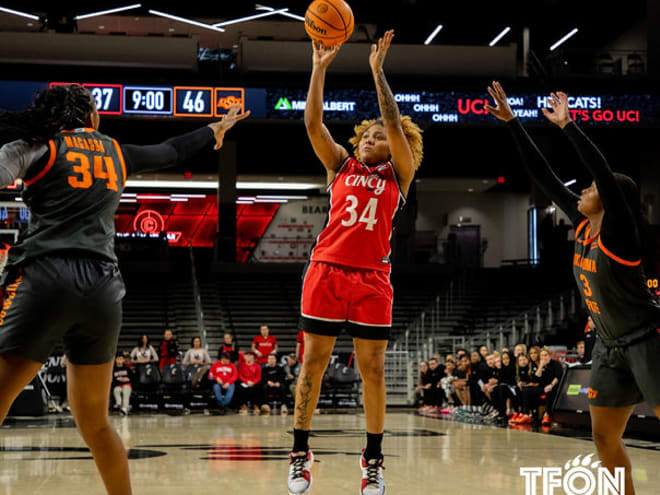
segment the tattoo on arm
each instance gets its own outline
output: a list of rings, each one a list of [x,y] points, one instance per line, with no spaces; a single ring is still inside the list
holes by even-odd
[[[295,429],[307,429],[309,421],[309,409],[312,398],[312,383],[310,379],[307,375],[301,375],[297,386],[299,389],[299,393],[297,397],[296,412],[298,413],[296,418],[295,425]]]
[[[384,71],[381,70],[376,76],[375,79],[379,105],[382,117],[385,122],[398,122],[400,117],[398,108],[393,94],[387,82]]]

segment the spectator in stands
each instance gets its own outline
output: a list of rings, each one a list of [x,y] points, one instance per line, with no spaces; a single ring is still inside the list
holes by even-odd
[[[469,354],[467,350],[468,349],[459,349],[456,354],[456,360],[457,364],[459,363],[462,356],[464,355],[468,355],[469,358]]]
[[[516,393],[516,369],[511,359],[511,355],[507,352],[503,352],[500,357],[495,358],[495,366],[498,370],[498,382],[492,394],[494,406],[498,412],[497,421],[500,424],[505,425],[508,420],[508,417],[513,415],[513,411],[510,405],[515,399]]]
[[[527,346],[524,344],[517,344],[514,348],[514,354],[513,358],[517,360],[518,356],[522,354],[523,355],[527,355]]]
[[[191,344],[192,346],[186,353],[183,360],[183,366],[194,365],[200,365],[211,364],[212,361],[208,352],[206,349],[201,347],[201,337],[193,337]]]
[[[284,369],[277,364],[277,357],[276,353],[270,353],[267,358],[267,364],[262,367],[261,381],[263,390],[263,396],[264,402],[261,406],[261,412],[266,415],[270,413],[271,409],[270,404],[272,403],[274,408],[283,403],[285,388],[285,383],[286,379]],[[286,405],[282,405],[284,409],[283,413],[287,413]]]
[[[534,404],[534,410],[541,405],[545,405],[546,410],[542,420],[542,425],[547,426],[551,425],[552,421],[552,405],[556,396],[558,386],[563,374],[563,368],[560,362],[551,358],[550,350],[544,347],[540,352],[540,364],[535,376],[538,378],[539,385],[542,389],[542,394],[540,394],[538,402]]]
[[[457,364],[457,368],[455,374],[456,378],[452,384],[454,394],[459,401],[460,405],[469,406],[471,405],[469,388],[468,386],[468,382],[471,373],[470,364],[470,359],[467,353],[461,355],[461,357]]]
[[[177,341],[173,338],[173,333],[170,329],[166,329],[164,333],[164,337],[159,347],[160,357],[160,363],[159,368],[162,370],[166,365],[171,364],[175,364],[178,356],[178,346]]]
[[[224,333],[224,342],[220,347],[218,351],[218,359],[221,359],[223,353],[228,353],[230,357],[230,361],[235,364],[239,361],[239,352],[238,345],[233,341],[233,337],[231,333]]]
[[[434,353],[432,357],[434,359],[439,363],[437,364],[442,364],[442,362],[443,362],[440,354],[438,353]]]
[[[470,397],[470,406],[482,406],[484,399],[483,392],[481,391],[481,387],[478,383],[482,376],[487,370],[486,362],[478,351],[472,351],[470,355],[470,368],[471,372],[468,378],[467,385],[469,389]]]
[[[269,353],[277,352],[278,346],[276,338],[269,333],[269,327],[263,324],[260,328],[260,334],[253,339],[252,347],[252,351],[255,355],[257,359],[257,363],[261,365],[267,363]]]
[[[445,360],[444,362],[446,363],[453,360],[454,366],[455,369],[456,362],[456,358],[453,353],[452,355],[451,353],[446,355]]]
[[[486,366],[482,370],[478,382],[481,390],[490,403],[492,399],[491,394],[498,382],[497,378],[498,374],[495,367],[495,361],[496,355],[493,353],[488,353],[485,358]]]
[[[455,372],[456,370],[456,362],[452,354],[448,355],[445,363],[444,374],[440,381],[441,388],[443,392],[443,398],[445,398],[449,405],[454,405],[455,399],[452,385],[456,378]]]
[[[533,420],[528,402],[524,399],[525,393],[529,398],[529,393],[525,391],[529,388],[539,387],[539,383],[535,381],[532,370],[532,364],[529,358],[525,355],[519,355],[517,362],[516,380],[517,384],[517,388],[516,393],[517,401],[516,405],[520,412],[513,415],[509,422],[511,424],[531,424]]]
[[[130,355],[132,363],[137,364],[143,364],[151,362],[156,362],[159,360],[158,355],[152,345],[150,345],[148,335],[142,335],[138,340],[136,347],[133,348]]]
[[[585,341],[581,340],[576,343],[576,351],[578,358],[578,362],[575,364],[587,364],[590,360],[587,359],[586,354],[586,350]]]
[[[301,364],[297,362],[295,353],[290,353],[286,358],[287,361],[284,367],[286,386],[290,395],[286,395],[286,401],[290,404],[294,403],[295,395],[295,389],[301,368]]]
[[[231,362],[229,353],[223,353],[219,361],[213,364],[209,372],[208,378],[213,384],[213,389],[221,414],[225,414],[227,406],[231,403],[235,390],[235,383],[238,378],[238,372],[235,365]]]
[[[115,365],[113,371],[113,379],[112,388],[115,401],[115,408],[119,410],[122,416],[127,416],[129,411],[130,400],[132,389],[130,373],[129,369],[125,366],[123,354],[118,354],[115,360]]]
[[[482,345],[479,349],[479,353],[484,363],[486,360],[486,358],[490,351],[486,345]]]
[[[531,373],[534,374],[537,370],[539,366],[540,362],[540,348],[536,346],[532,346],[529,350],[528,356],[529,358],[531,369]]]
[[[297,361],[301,364],[303,363],[304,355],[304,331],[300,330],[297,335],[296,340],[295,357]]]
[[[428,372],[429,370],[428,363],[424,361],[419,363],[419,378],[417,386],[415,388],[416,395],[421,396],[421,405],[419,409],[420,413],[424,412],[431,407],[430,402],[430,393],[427,391],[430,389],[431,385],[428,379]]]
[[[261,402],[261,398],[260,394],[261,390],[259,385],[261,381],[261,368],[255,361],[255,355],[251,352],[244,353],[244,360],[238,365],[239,392],[240,408],[239,413],[243,414],[247,414],[248,410],[248,404],[252,404],[255,414],[259,414],[259,405]]]
[[[433,357],[428,362],[429,366],[428,377],[431,386],[429,389],[429,403],[430,407],[429,412],[434,413],[438,413],[442,404],[443,393],[441,387],[441,380],[443,376],[443,369],[441,369],[437,358]]]

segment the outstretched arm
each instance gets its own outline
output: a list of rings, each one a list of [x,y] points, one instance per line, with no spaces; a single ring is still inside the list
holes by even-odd
[[[415,165],[411,149],[402,127],[399,110],[392,92],[387,82],[383,68],[383,63],[394,36],[394,30],[389,30],[378,41],[378,45],[372,44],[369,61],[376,87],[381,115],[387,135],[393,165],[396,171],[403,194],[407,194],[415,174]]]
[[[486,105],[486,110],[500,120],[506,122],[513,136],[525,167],[532,178],[545,195],[557,204],[567,215],[575,227],[583,217],[577,208],[578,195],[569,190],[553,171],[548,162],[514,114],[510,107],[505,93],[501,85],[494,81],[492,86],[487,89],[495,102],[496,106]]]
[[[189,133],[171,138],[158,145],[139,146],[133,145],[122,145],[121,149],[125,159],[128,175],[147,170],[154,170],[172,167],[182,163],[215,142],[214,150],[219,150],[222,146],[225,134],[230,129],[239,121],[249,116],[250,110],[240,115],[238,112],[240,107],[236,105],[221,120]]]
[[[327,68],[339,51],[339,46],[329,49],[313,44],[313,66],[305,109],[304,118],[307,133],[315,153],[326,169],[329,183],[333,180],[336,173],[348,155],[346,149],[335,142],[323,121],[323,96],[325,76]]]
[[[616,254],[624,257],[629,256],[638,257],[640,247],[639,234],[636,227],[636,219],[605,157],[594,143],[586,135],[570,117],[568,106],[568,97],[564,92],[552,93],[548,100],[553,111],[544,108],[543,113],[550,121],[562,129],[577,152],[582,162],[594,178],[605,213],[601,230],[601,237],[606,245],[611,249],[618,248]]]

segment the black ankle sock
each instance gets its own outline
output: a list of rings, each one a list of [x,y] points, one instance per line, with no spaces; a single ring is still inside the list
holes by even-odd
[[[304,430],[294,429],[294,443],[293,447],[292,452],[307,452],[309,449],[308,443],[309,439],[310,430]]]
[[[368,461],[372,459],[376,459],[382,456],[381,448],[382,444],[383,434],[377,434],[367,433],[367,446],[364,452],[364,458]]]

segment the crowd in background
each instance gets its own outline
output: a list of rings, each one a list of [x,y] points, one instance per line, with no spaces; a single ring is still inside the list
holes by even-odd
[[[513,349],[492,350],[484,345],[475,350],[460,349],[454,354],[448,354],[443,358],[437,354],[427,361],[419,363],[419,381],[415,389],[420,403],[419,412],[424,415],[449,417],[472,422],[506,425],[531,424],[539,420],[544,427],[552,423],[552,407],[565,367],[559,360],[553,358],[553,353],[549,348],[532,346],[528,349],[525,344],[516,344]],[[576,347],[576,363],[586,364],[590,360],[584,340],[580,340]]]
[[[297,335],[295,353],[284,355],[279,361],[277,339],[271,334],[267,325],[262,325],[259,334],[254,337],[250,350],[241,352],[230,333],[225,334],[223,344],[218,348],[215,361],[204,346],[200,337],[194,337],[184,354],[171,330],[165,330],[162,340],[155,348],[147,335],[140,336],[136,345],[130,352],[121,352],[116,356],[112,388],[115,409],[122,415],[129,415],[132,392],[140,384],[178,383],[172,376],[178,374],[185,385],[192,389],[212,391],[216,402],[214,410],[221,414],[231,409],[246,415],[250,410],[257,414],[270,414],[273,409],[280,410],[285,415],[293,404],[297,379],[300,371],[304,347],[303,331]]]

